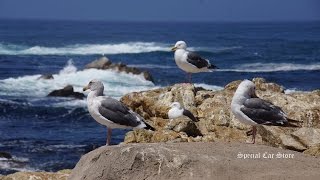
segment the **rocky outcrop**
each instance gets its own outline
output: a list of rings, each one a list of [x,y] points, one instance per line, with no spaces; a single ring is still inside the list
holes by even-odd
[[[292,151],[287,150],[283,150],[262,145],[250,145],[242,143],[168,143],[146,144],[131,144],[111,146],[103,146],[83,156],[74,169],[69,177],[70,180],[99,179],[109,180],[114,179],[129,179],[133,180],[148,179],[167,179],[249,179],[298,179],[317,179],[320,175],[320,159],[316,158]]]
[[[6,152],[0,152],[0,158],[2,158],[11,159],[12,157],[12,155],[10,153]]]
[[[54,79],[53,75],[51,74],[45,74],[41,75],[38,79],[38,80],[41,79],[49,80],[50,79]]]
[[[0,176],[0,180],[67,180],[71,172],[71,170],[62,170],[55,173],[49,172],[19,172],[5,176]]]
[[[245,134],[251,127],[240,123],[233,115],[230,109],[231,100],[236,89],[241,80],[229,83],[223,90],[217,91],[206,90],[202,88],[196,88],[189,84],[178,84],[168,87],[148,91],[129,93],[120,100],[145,118],[153,126],[159,131],[153,132],[140,131],[127,133],[125,140],[126,143],[142,142],[161,142],[168,141],[172,142],[223,141],[228,142],[230,141],[243,142],[249,138]],[[260,126],[258,129],[257,143],[302,152],[319,144],[320,112],[320,95],[319,91],[300,93],[285,94],[282,86],[274,83],[266,82],[266,80],[261,78],[256,78],[252,80],[256,85],[257,93],[259,97],[272,102],[276,105],[281,107],[287,113],[289,118],[295,119],[303,122],[301,128],[294,128],[267,126]],[[170,121],[167,116],[170,104],[175,101],[180,102],[185,108],[190,110],[200,121],[192,124],[184,120],[174,121]],[[201,132],[195,135],[188,133],[186,129]]]
[[[85,69],[93,68],[98,69],[108,69],[115,70],[115,71],[128,73],[135,74],[142,74],[146,80],[153,82],[155,82],[154,81],[150,73],[146,71],[143,71],[137,68],[133,67],[129,67],[126,65],[122,63],[113,63],[106,57],[104,56],[90,63],[85,66]]]
[[[62,89],[56,90],[53,91],[48,94],[48,96],[65,97],[70,97],[78,99],[82,99],[86,96],[82,93],[76,92],[74,92],[73,86],[69,85],[68,85]]]

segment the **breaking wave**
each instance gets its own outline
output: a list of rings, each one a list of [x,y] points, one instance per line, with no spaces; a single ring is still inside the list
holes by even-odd
[[[296,71],[303,70],[307,71],[320,70],[320,63],[310,64],[305,64],[285,63],[248,63],[250,64],[245,64],[239,65],[235,68],[225,69],[219,69],[216,71],[223,71],[242,72],[268,72],[287,71]]]

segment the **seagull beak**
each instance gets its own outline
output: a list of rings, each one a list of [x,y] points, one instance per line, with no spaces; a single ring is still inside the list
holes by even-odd
[[[178,48],[176,47],[172,47],[171,50],[174,51]]]
[[[85,91],[89,89],[88,84],[87,86],[83,87],[83,91]]]

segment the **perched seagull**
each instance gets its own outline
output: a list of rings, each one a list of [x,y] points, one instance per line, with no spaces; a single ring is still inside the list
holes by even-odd
[[[104,87],[102,82],[98,80],[91,80],[88,85],[83,88],[83,91],[91,90],[88,95],[87,100],[87,104],[90,115],[99,123],[103,125],[107,126],[108,131],[107,136],[107,145],[110,145],[112,129],[117,128],[125,129],[132,128],[142,128],[147,129],[154,130],[154,128],[147,124],[143,118],[120,102],[114,99],[109,97],[103,96]]]
[[[281,126],[288,127],[300,127],[294,123],[299,123],[300,121],[289,119],[283,110],[279,107],[272,104],[272,103],[259,98],[255,92],[255,84],[249,80],[245,80],[240,83],[233,97],[231,105],[231,109],[235,117],[241,122],[245,124],[251,125],[253,126],[252,131],[252,142],[250,143],[255,143],[256,130],[256,126],[261,125]]]
[[[190,111],[183,108],[181,106],[179,102],[174,102],[170,105],[171,109],[168,112],[168,116],[170,119],[174,119],[184,115],[185,116],[189,117],[191,120],[197,122],[198,120],[198,119],[194,117],[194,116]]]
[[[175,61],[178,67],[187,73],[189,77],[189,83],[191,83],[191,73],[208,72],[212,72],[212,69],[217,69],[217,67],[209,62],[209,60],[203,58],[197,54],[193,52],[186,50],[187,48],[187,44],[183,41],[178,41],[172,49],[172,51],[175,51],[174,56]]]

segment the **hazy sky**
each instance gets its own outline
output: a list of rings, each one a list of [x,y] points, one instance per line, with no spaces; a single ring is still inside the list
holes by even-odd
[[[127,21],[289,21],[320,20],[320,0],[0,0],[0,18],[51,19],[93,20],[97,20],[116,21],[120,20]]]

